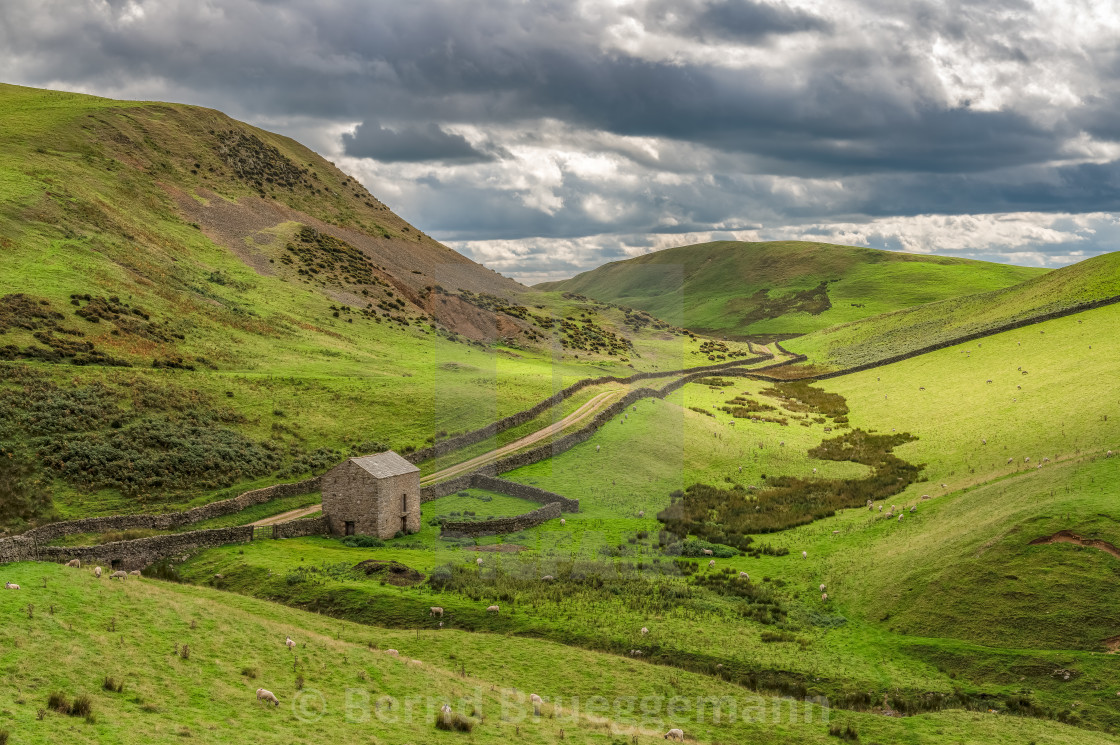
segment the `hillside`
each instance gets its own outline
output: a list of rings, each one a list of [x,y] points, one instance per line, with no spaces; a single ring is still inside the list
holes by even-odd
[[[1120,252],[1094,257],[1004,289],[945,300],[836,326],[785,342],[790,351],[807,355],[816,369],[847,369],[875,362],[1037,317],[1064,312],[1082,305],[1120,297]]]
[[[525,408],[580,378],[705,363],[695,341],[642,312],[542,295],[465,258],[405,222],[352,178],[297,142],[195,106],[125,101],[6,85],[0,87],[0,432],[5,479],[19,488],[0,504],[0,528],[55,517],[166,508],[323,470],[351,452],[391,446],[405,452]]]
[[[537,289],[575,293],[639,308],[696,332],[731,338],[747,336],[779,336],[800,334],[910,306],[1006,287],[1043,274],[1045,270],[938,256],[930,256],[830,244],[793,241],[747,243],[722,241],[668,249],[605,265],[563,281],[537,285]]]

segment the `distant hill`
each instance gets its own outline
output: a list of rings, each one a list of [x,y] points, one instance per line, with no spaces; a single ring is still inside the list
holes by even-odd
[[[970,260],[801,241],[753,242],[722,241],[668,249],[605,265],[567,280],[536,285],[538,289],[570,292],[638,308],[697,332],[729,337],[804,334],[818,329],[925,303],[1007,287],[1043,274],[1046,270]]]
[[[1120,251],[1084,260],[1008,288],[935,302],[821,330],[784,343],[790,351],[807,354],[811,363],[821,368],[845,369],[874,362],[1028,319],[1069,310],[1081,305],[1120,296]]]

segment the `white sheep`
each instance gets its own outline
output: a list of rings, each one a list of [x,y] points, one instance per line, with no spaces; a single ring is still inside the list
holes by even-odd
[[[541,580],[546,582],[553,581],[554,577],[551,575],[545,575],[541,577]]]
[[[807,558],[807,551],[802,551],[802,556],[803,558]]]
[[[637,512],[639,518],[644,518],[644,510],[639,510],[638,514]]]
[[[444,614],[444,610],[442,607],[434,606],[430,608],[430,616],[437,616],[442,618]]]
[[[1013,463],[1014,459],[1011,457],[1009,457],[1007,461],[1007,464],[1009,464]]]
[[[110,575],[110,579],[119,579],[123,581],[128,577],[127,573],[121,570],[119,570],[114,572]]]
[[[702,553],[706,556],[710,556],[714,555],[712,549],[702,549]]]
[[[532,693],[529,698],[534,707],[539,714],[539,709],[543,702],[542,698],[536,693]]]
[[[500,610],[498,605],[492,605],[486,608],[487,612],[495,613],[496,614],[500,613]]]
[[[710,560],[708,566],[710,568],[715,566],[715,562],[714,559],[712,560]]]
[[[73,559],[66,563],[66,567],[80,568],[81,564],[80,559]]]
[[[678,728],[671,728],[663,737],[664,740],[672,740],[682,742],[684,741],[684,731]]]
[[[415,659],[410,659],[407,664],[418,666],[422,666],[423,665],[422,661]]]
[[[5,589],[14,590],[20,590],[20,585],[5,581]]]
[[[747,579],[749,582],[749,575],[748,573],[744,571],[740,571],[739,573],[739,577],[742,578]]]
[[[389,648],[391,649],[386,649],[385,652],[387,654],[395,657],[399,657],[399,651],[395,649]]]
[[[916,505],[913,505],[909,510],[911,514],[915,513],[916,511]]]
[[[294,650],[296,643],[288,636],[285,643],[286,647],[290,650]]]
[[[276,696],[272,692],[262,688],[258,688],[256,692],[258,701],[262,700],[266,702],[266,705],[270,703],[275,705],[277,707],[279,706],[279,702]]]
[[[131,576],[139,577],[143,575],[142,574],[140,570],[133,570],[128,573],[130,577]]]
[[[821,597],[821,601],[825,603],[828,599],[828,597],[827,593],[822,593]]]
[[[826,589],[826,585],[823,583],[819,585],[819,591],[824,592]]]
[[[566,524],[566,519],[562,518],[561,517],[560,522],[561,526],[565,526]]]
[[[815,474],[817,473],[817,469],[815,468],[813,468],[812,471],[813,474]]]
[[[904,516],[903,514],[899,514],[898,517],[898,522],[901,522]]]
[[[93,571],[94,576],[99,579],[102,575],[102,569],[100,566],[96,566]]]
[[[633,657],[638,657],[642,655],[641,651],[636,649],[632,649],[629,654]]]
[[[595,451],[596,453],[600,452],[600,445],[596,445]]]
[[[483,560],[481,557],[477,558],[476,559],[476,565],[481,566],[483,565]]]
[[[648,635],[649,631],[647,627],[642,627],[640,631],[641,635]]]
[[[1105,456],[1106,458],[1110,458],[1114,455],[1112,450],[1107,450]]]
[[[1025,463],[1029,463],[1030,461],[1030,457],[1028,456],[1029,457],[1025,457],[1024,460]]]

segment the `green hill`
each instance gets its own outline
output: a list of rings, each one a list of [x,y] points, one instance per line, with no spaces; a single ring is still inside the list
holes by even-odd
[[[0,448],[5,480],[20,484],[18,497],[0,501],[0,527],[53,515],[66,516],[165,508],[322,470],[351,452],[390,446],[406,451],[524,409],[578,379],[643,368],[675,369],[700,359],[683,351],[689,341],[648,315],[541,295],[454,252],[405,222],[352,178],[300,144],[201,107],[115,100],[0,84]]]
[[[605,265],[563,281],[536,285],[538,289],[570,292],[639,308],[697,332],[729,337],[803,334],[834,325],[916,305],[1006,287],[1043,274],[1045,270],[938,256],[930,256],[830,244],[793,241],[751,243],[724,241],[668,249]]]
[[[787,342],[785,346],[791,351],[806,354],[816,367],[826,369],[846,369],[875,362],[1044,315],[1068,311],[1082,305],[1120,297],[1120,253],[1111,253],[1091,258],[1008,288],[931,303],[828,328]]]

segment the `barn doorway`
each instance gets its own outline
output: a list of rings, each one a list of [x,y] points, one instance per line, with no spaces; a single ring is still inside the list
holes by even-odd
[[[351,521],[345,521],[344,526],[345,536],[351,536],[355,534],[355,522]]]

